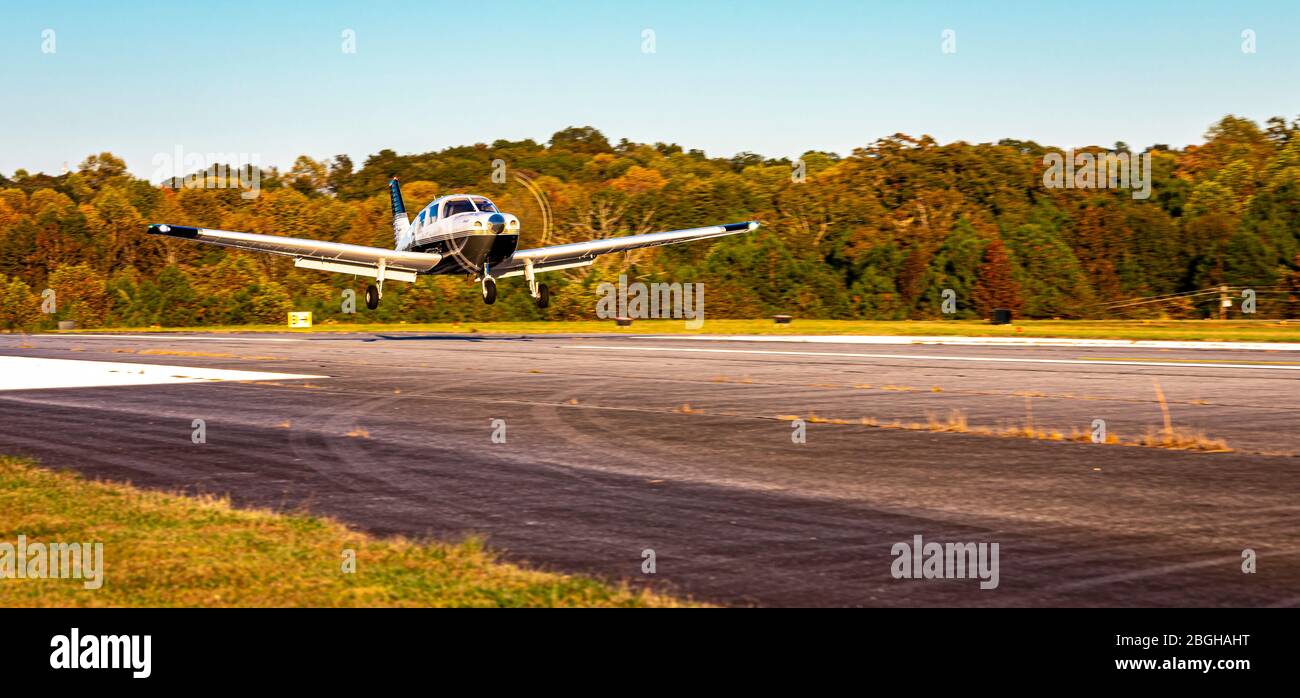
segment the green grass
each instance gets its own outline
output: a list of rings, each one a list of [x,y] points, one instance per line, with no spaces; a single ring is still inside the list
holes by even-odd
[[[778,325],[770,320],[717,320],[706,320],[700,329],[688,329],[682,320],[638,320],[629,328],[619,328],[611,321],[467,322],[457,323],[352,323],[320,324],[309,330],[288,330],[285,325],[256,325],[186,328],[179,327],[113,328],[97,331],[168,332],[413,332],[530,334],[565,333],[664,334],[867,335],[898,335],[1089,338],[1204,341],[1300,342],[1300,322],[1271,320],[1026,320],[999,326],[975,320],[893,321],[795,320],[791,325]]]
[[[330,520],[314,516],[236,509],[223,499],[185,496],[142,490],[128,485],[87,481],[74,474],[43,469],[24,459],[0,457],[0,542],[16,545],[20,533],[31,543],[103,542],[103,587],[89,591],[76,579],[0,579],[0,606],[470,606],[474,607],[571,606],[647,607],[685,605],[675,599],[582,577],[531,570],[498,561],[474,539],[455,545],[368,536]],[[343,550],[355,550],[356,573],[343,573]],[[639,551],[628,551],[629,571],[639,571]]]

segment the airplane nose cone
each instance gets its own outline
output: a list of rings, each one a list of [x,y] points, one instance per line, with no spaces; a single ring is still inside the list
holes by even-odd
[[[488,220],[489,226],[494,234],[501,234],[505,228],[506,220],[502,214],[498,213],[493,213]]]

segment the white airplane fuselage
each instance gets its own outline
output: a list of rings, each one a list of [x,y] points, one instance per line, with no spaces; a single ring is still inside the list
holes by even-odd
[[[517,248],[519,233],[519,219],[511,214],[500,212],[490,200],[482,196],[457,194],[437,198],[411,217],[409,227],[396,232],[395,248],[400,251],[435,252],[443,256],[443,261],[427,273],[440,274],[479,274],[486,263],[490,266],[509,258]]]

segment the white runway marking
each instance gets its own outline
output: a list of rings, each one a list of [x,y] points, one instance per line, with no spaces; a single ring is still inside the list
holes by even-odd
[[[1247,364],[1159,361],[1134,361],[1110,359],[1089,360],[1085,359],[1055,359],[932,355],[916,354],[880,354],[837,352],[813,352],[735,349],[714,349],[679,347],[653,347],[574,345],[576,349],[622,351],[648,351],[772,355],[789,356],[884,359],[905,361],[916,360],[987,362],[1010,363],[1061,364],[1086,365],[1117,365],[1154,367],[1299,370],[1300,365]]]
[[[1265,342],[1182,341],[1146,340],[1082,339],[1025,337],[910,336],[864,335],[643,335],[633,337],[638,339],[810,343],[890,345],[912,345],[1007,346],[1131,348],[1162,349],[1201,349],[1267,351],[1300,351],[1300,343]]]
[[[11,390],[190,383],[221,381],[272,380],[323,378],[327,376],[216,369],[180,366],[4,356],[0,356],[0,391]]]
[[[43,334],[31,336],[35,338],[84,339],[113,339],[169,341],[174,340],[221,341],[281,342],[298,342],[303,340],[295,338],[279,338],[241,337],[217,335],[171,335],[163,334],[159,335],[143,334],[116,335],[111,334]]]

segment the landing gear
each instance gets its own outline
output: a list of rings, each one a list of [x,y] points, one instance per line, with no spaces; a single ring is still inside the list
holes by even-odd
[[[485,276],[482,281],[482,294],[483,302],[488,305],[494,304],[497,296],[497,290],[495,280],[489,276]]]
[[[366,291],[366,305],[369,310],[374,310],[378,308],[382,295],[382,291],[386,273],[386,260],[380,259],[376,265],[375,284],[368,285]]]
[[[544,309],[548,307],[550,297],[549,290],[546,284],[537,282],[531,260],[525,260],[524,265],[524,276],[529,288],[529,291],[539,309]]]

